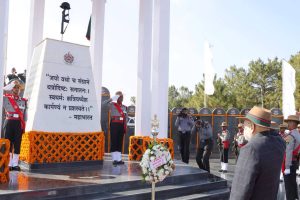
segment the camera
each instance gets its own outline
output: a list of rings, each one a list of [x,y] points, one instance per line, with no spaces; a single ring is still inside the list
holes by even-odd
[[[184,119],[187,115],[188,110],[185,108],[183,108],[178,115],[178,117],[183,117]]]
[[[202,119],[197,119],[195,122],[195,123],[197,127],[206,129],[209,127],[208,123],[209,125],[208,121],[200,120]]]

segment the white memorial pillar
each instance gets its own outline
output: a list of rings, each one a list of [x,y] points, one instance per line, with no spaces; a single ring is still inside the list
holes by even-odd
[[[139,15],[139,29],[138,52],[137,89],[136,107],[135,118],[135,135],[140,136],[150,136],[151,124],[151,90],[150,91],[151,85],[151,61],[152,39],[152,14],[153,0],[140,0]]]
[[[8,24],[9,4],[9,0],[1,0],[0,3],[0,76],[0,85],[1,83],[0,92],[0,106],[2,109],[3,101],[3,97],[2,99],[3,93],[3,86],[6,66],[7,56],[7,48],[8,28]],[[2,127],[2,113],[0,116],[0,127]],[[1,133],[0,135],[1,137]]]
[[[102,83],[102,74],[103,56],[103,52],[104,30],[105,7],[106,0],[92,0],[92,8],[91,29],[91,47],[90,47],[92,66],[93,72],[96,91],[97,101],[98,105],[99,113],[101,113],[101,105]]]
[[[44,18],[45,0],[31,0],[30,13],[29,31],[28,38],[28,43],[27,62],[26,73],[28,74],[30,70],[31,61],[33,53],[35,46],[43,40],[43,32]]]
[[[170,13],[170,0],[154,0],[154,6],[153,39],[153,57],[152,80],[152,115],[157,114],[158,119],[160,123],[159,128],[159,138],[168,138],[168,93],[169,55],[169,35]]]

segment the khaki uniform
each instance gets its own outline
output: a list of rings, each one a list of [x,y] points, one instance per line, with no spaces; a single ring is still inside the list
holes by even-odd
[[[286,149],[285,158],[283,164],[283,173],[286,169],[290,169],[290,174],[284,174],[284,178],[286,194],[287,200],[292,199],[299,199],[298,194],[296,178],[296,171],[298,167],[298,165],[297,156],[299,151],[300,145],[300,135],[297,129],[294,129],[284,138],[286,142]]]

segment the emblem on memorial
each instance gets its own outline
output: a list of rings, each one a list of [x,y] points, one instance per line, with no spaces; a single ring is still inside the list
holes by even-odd
[[[66,64],[72,64],[74,60],[74,56],[69,52],[64,55],[64,60]]]

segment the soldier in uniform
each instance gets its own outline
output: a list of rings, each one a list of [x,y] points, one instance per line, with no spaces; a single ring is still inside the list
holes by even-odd
[[[26,110],[27,104],[27,100],[19,96],[20,91],[23,87],[18,80],[12,80],[8,85],[3,88],[5,92],[3,99],[3,106],[5,113],[5,119],[3,127],[4,131],[5,138],[10,141],[10,156],[9,169],[11,170],[20,171],[19,162],[19,158],[20,150],[22,135],[25,130]]]
[[[122,157],[121,153],[122,151],[123,141],[124,133],[125,135],[127,129],[126,125],[127,119],[127,108],[126,106],[122,104],[123,100],[123,95],[121,91],[117,91],[119,92],[116,92],[115,96],[102,103],[107,104],[109,104],[110,108],[110,117],[111,115],[110,124],[110,137],[111,145],[110,149],[113,162],[113,165],[119,165],[124,164],[124,161],[122,161]]]
[[[206,171],[210,172],[210,168],[209,159],[213,148],[212,129],[211,125],[206,121],[204,122],[201,120],[197,120],[195,124],[192,129],[192,134],[198,134],[198,137],[200,141],[197,150],[196,161],[200,169],[206,170]]]
[[[279,125],[279,131],[278,133],[284,140],[285,138],[288,134],[286,133],[288,125],[285,123]],[[282,183],[283,179],[283,174],[284,173],[280,172],[280,180]]]
[[[228,154],[230,143],[230,134],[228,130],[227,129],[227,124],[226,122],[222,122],[221,126],[222,128],[222,132],[217,134],[220,141],[221,139],[222,144],[222,148],[220,153],[221,166],[221,170],[220,168],[219,172],[227,173],[228,165]]]
[[[299,164],[298,170],[296,172],[299,177],[300,174],[300,166]],[[298,124],[297,128],[300,135],[300,124]],[[298,163],[300,159],[300,151],[298,154]]]
[[[235,152],[234,150],[236,157],[236,162],[237,162],[240,150],[243,146],[247,144],[247,141],[244,136],[243,131],[243,125],[244,124],[240,123],[238,125],[238,131],[234,138],[234,146]]]
[[[279,127],[279,135],[284,139],[286,137],[287,133],[286,134],[288,126],[287,123],[282,123],[284,124],[280,124]]]
[[[286,148],[285,157],[283,163],[282,170],[284,175],[284,179],[286,195],[286,199],[288,200],[292,200],[299,199],[298,194],[296,178],[296,171],[298,167],[298,163],[297,158],[300,147],[300,137],[299,133],[297,129],[297,125],[299,124],[299,117],[295,115],[289,115],[287,119],[283,120],[288,123],[288,128],[289,132],[285,138],[284,138],[286,142]]]

